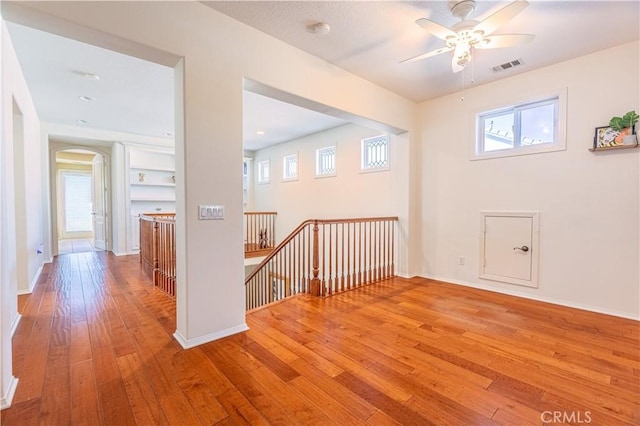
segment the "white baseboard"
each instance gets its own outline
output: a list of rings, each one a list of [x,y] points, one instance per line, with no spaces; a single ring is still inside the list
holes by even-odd
[[[471,282],[442,277],[426,275],[420,275],[421,277],[447,283],[489,291],[527,299],[539,301],[567,307],[573,308],[624,318],[638,321],[640,318],[632,313],[613,310],[575,302],[535,295],[514,290],[510,290],[500,289],[478,283]]]
[[[11,325],[10,334],[13,338],[13,336],[21,320],[22,316],[20,313],[16,313],[16,315],[13,320]]]
[[[10,407],[17,387],[18,381],[17,377],[12,376],[9,383],[8,388],[6,392],[0,400],[0,411]]]
[[[196,338],[190,339],[185,338],[177,329],[173,336],[181,345],[184,349],[188,349],[213,341],[236,334],[245,331],[249,330],[249,327],[244,323],[237,326],[229,328],[213,333],[202,336]]]
[[[43,269],[44,263],[39,266],[39,267],[34,276],[30,284],[28,289],[20,290],[18,290],[17,294],[20,295],[31,294],[37,284]]]

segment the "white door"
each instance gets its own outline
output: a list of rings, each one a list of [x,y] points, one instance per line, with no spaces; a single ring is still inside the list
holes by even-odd
[[[98,249],[106,250],[107,231],[106,190],[106,172],[103,155],[96,155],[93,160],[92,179],[93,184],[92,201],[93,211],[94,247]]]
[[[533,287],[537,287],[537,261],[538,257],[537,236],[537,213],[506,213],[484,213],[481,252],[481,278]]]

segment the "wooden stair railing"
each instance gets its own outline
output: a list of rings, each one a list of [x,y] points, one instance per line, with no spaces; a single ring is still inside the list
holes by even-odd
[[[265,258],[245,279],[246,297],[246,309],[251,310],[299,293],[307,293],[319,296],[327,296],[350,290],[395,276],[396,236],[397,217],[320,220],[307,220],[302,223],[270,253]]]
[[[244,212],[244,242],[245,257],[253,257],[265,255],[271,251],[275,246],[275,224],[277,212]]]
[[[139,216],[140,224],[140,258],[145,274],[152,280],[154,285],[174,298],[175,296],[176,260],[175,213],[146,213]]]

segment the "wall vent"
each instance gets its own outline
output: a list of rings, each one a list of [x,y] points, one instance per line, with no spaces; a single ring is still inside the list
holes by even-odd
[[[521,65],[524,63],[522,59],[518,57],[518,59],[513,60],[494,67],[491,69],[495,72],[501,72]]]

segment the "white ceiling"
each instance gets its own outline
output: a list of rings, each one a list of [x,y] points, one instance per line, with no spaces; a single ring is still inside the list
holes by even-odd
[[[455,23],[446,1],[228,1],[205,2],[208,6],[416,102],[455,92],[472,85],[477,85],[639,39],[640,1],[537,1],[533,0],[527,9],[493,34],[528,33],[537,35],[531,44],[517,47],[476,51],[471,64],[462,73],[452,74],[449,53],[416,62],[400,64],[401,60],[444,46],[444,42],[428,34],[413,22],[424,17],[448,26]],[[166,133],[174,134],[173,97],[173,70],[167,67],[8,22],[9,31],[38,112],[43,121],[171,139]],[[244,100],[244,147],[251,150],[344,124],[343,120],[296,107],[246,90]],[[480,20],[510,2],[479,1],[471,18]],[[331,31],[325,35],[316,35],[306,31],[306,26],[320,21],[330,23]],[[520,57],[525,65],[495,74],[492,67]],[[100,74],[100,80],[94,81],[84,78],[85,73]],[[91,96],[95,101],[81,101],[78,96]],[[78,124],[77,120],[86,120],[87,124]],[[260,129],[265,135],[256,135]]]
[[[130,56],[12,23],[7,23],[8,29],[40,119],[47,122],[66,125],[81,126],[161,138],[171,139],[174,132],[174,116],[173,69]],[[96,81],[84,77],[86,73],[99,75],[100,79]],[[95,101],[82,101],[79,96],[89,96]],[[87,123],[78,123],[82,119]]]
[[[400,64],[402,60],[445,46],[443,41],[427,33],[414,22],[420,18],[427,18],[448,27],[460,21],[450,13],[449,6],[457,2],[437,1],[223,1],[203,2],[208,6],[277,38],[416,102],[420,102],[454,92],[474,84],[478,85],[639,39],[640,1],[562,1],[532,0],[526,9],[492,34],[535,34],[535,40],[528,45],[498,49],[475,50],[471,64],[461,73],[453,74],[451,70],[451,54],[443,54],[417,62]],[[472,19],[481,20],[510,3],[510,1],[478,1]],[[493,67],[521,57],[525,65],[505,72],[493,73]],[[311,34],[305,27],[318,21],[330,24],[331,31],[324,35]]]

